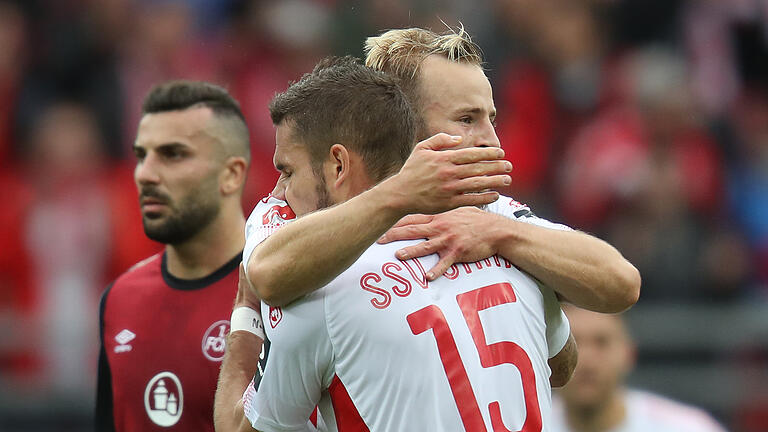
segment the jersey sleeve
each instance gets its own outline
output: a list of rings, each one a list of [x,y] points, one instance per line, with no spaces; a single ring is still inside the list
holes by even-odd
[[[553,358],[561,351],[567,342],[570,334],[570,325],[567,317],[563,311],[554,291],[540,284],[538,285],[542,293],[544,302],[546,330],[546,334],[548,349],[548,357]]]
[[[246,243],[243,252],[243,263],[247,264],[255,247],[271,235],[278,229],[285,224],[290,222],[296,218],[295,214],[287,203],[270,195],[258,201],[260,202],[255,206],[246,223],[245,232]]]
[[[268,333],[271,343],[263,376],[255,378],[244,394],[243,401],[245,414],[255,429],[263,432],[280,431],[306,431],[311,429],[308,422],[324,391],[329,387],[333,377],[333,350],[325,322],[323,299],[323,289],[312,294],[284,309],[262,306],[262,314],[269,317],[270,328]]]
[[[500,196],[497,201],[487,206],[486,210],[493,213],[501,215],[514,220],[546,228],[560,230],[573,230],[569,226],[559,223],[555,223],[543,218],[536,216],[528,206],[517,201],[509,197],[504,196]]]

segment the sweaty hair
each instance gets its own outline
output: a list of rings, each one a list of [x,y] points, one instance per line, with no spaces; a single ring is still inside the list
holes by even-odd
[[[483,63],[482,52],[478,45],[474,43],[462,25],[457,31],[449,30],[441,35],[430,30],[419,28],[398,29],[386,31],[380,35],[367,38],[364,49],[366,54],[365,64],[373,69],[381,71],[396,77],[399,84],[408,98],[415,111],[420,112],[420,101],[418,85],[418,70],[423,61],[430,55],[439,55],[453,62],[466,63],[482,67]],[[418,124],[419,128],[423,128],[423,124]],[[419,115],[418,122],[422,121]]]
[[[286,121],[291,122],[295,136],[308,150],[313,168],[317,173],[320,164],[328,155],[330,147],[334,144],[341,144],[360,155],[372,180],[378,182],[398,171],[410,154],[415,141],[414,117],[406,98],[393,77],[362,65],[357,58],[347,57],[326,57],[309,73],[274,97],[269,106],[272,121],[276,126]]]
[[[145,98],[142,107],[142,114],[150,114],[164,112],[185,110],[190,108],[205,107],[210,109],[220,124],[215,126],[217,138],[225,148],[225,151],[231,155],[241,156],[249,160],[250,156],[249,134],[245,119],[239,104],[224,88],[210,83],[184,80],[175,80],[160,84],[152,88]]]

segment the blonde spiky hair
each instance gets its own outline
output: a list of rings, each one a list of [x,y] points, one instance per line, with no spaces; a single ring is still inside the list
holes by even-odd
[[[468,63],[482,66],[483,60],[481,51],[461,25],[456,32],[452,29],[442,34],[438,34],[430,30],[414,28],[389,30],[378,36],[370,37],[365,41],[366,65],[374,69],[383,71],[396,76],[402,80],[410,80],[415,79],[420,65],[426,57],[435,54],[440,55],[451,61]]]
[[[430,30],[419,28],[396,29],[387,31],[380,35],[367,38],[364,49],[366,56],[365,62],[366,66],[389,74],[397,78],[400,86],[417,114],[420,114],[420,96],[418,86],[418,75],[419,67],[429,55],[439,55],[453,62],[470,64],[482,67],[483,63],[482,52],[478,45],[472,42],[471,38],[462,25],[456,30],[450,29],[441,35]],[[417,134],[419,139],[426,138],[426,129],[421,115],[417,115]]]

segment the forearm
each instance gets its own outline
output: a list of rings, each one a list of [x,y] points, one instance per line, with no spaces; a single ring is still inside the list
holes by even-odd
[[[254,376],[257,372],[259,357],[263,341],[258,337],[250,333],[242,331],[238,331],[227,335],[227,351],[223,361],[219,376],[219,380],[215,396],[214,411],[214,424],[217,432],[233,432],[252,431],[250,424],[244,413],[242,402],[242,396]]]
[[[386,190],[377,187],[334,207],[304,216],[278,230],[254,249],[247,267],[248,278],[257,295],[265,302],[273,306],[282,306],[325,285],[356,261],[364,251],[403,215],[403,211],[395,208],[385,194]]]
[[[547,361],[551,371],[550,380],[550,384],[552,388],[558,388],[563,386],[569,382],[572,376],[578,361],[578,353],[577,346],[572,334],[570,334],[566,343],[562,350],[554,357]]]
[[[638,271],[614,248],[606,242],[581,232],[555,230],[506,219],[502,223],[500,218],[492,235],[495,237],[496,251],[519,268],[530,274],[555,291],[563,299],[577,306],[597,312],[614,313],[625,310],[633,305],[638,299],[640,287],[640,276]]]

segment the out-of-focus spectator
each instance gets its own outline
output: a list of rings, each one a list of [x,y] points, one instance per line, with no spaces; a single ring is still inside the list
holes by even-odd
[[[12,144],[13,130],[13,116],[17,102],[17,96],[24,66],[26,57],[26,19],[19,7],[10,1],[0,1],[0,53],[0,168],[7,169],[10,165],[9,161],[13,152]]]
[[[720,149],[700,120],[686,83],[687,71],[681,57],[673,52],[657,48],[650,48],[628,57],[624,71],[627,96],[624,103],[608,107],[580,131],[566,150],[562,167],[561,204],[567,219],[578,226],[594,229],[608,226],[608,234],[615,243],[642,272],[645,298],[677,298],[701,295],[696,283],[698,253],[706,239],[703,233],[709,223],[722,209],[722,182],[723,170]]]
[[[138,221],[138,204],[124,201],[130,196],[112,176],[118,172],[130,179],[130,172],[109,169],[94,114],[84,106],[69,102],[60,102],[44,108],[30,131],[23,173],[16,181],[27,186],[16,188],[17,205],[11,206],[9,228],[18,233],[16,262],[22,264],[9,274],[16,275],[17,301],[24,305],[16,323],[23,337],[15,349],[28,357],[24,376],[30,377],[26,387],[43,387],[53,396],[76,395],[88,398],[92,393],[94,369],[97,308],[99,293],[109,279],[135,259],[133,253],[143,254],[156,248],[141,236],[140,224],[127,222],[128,217]]]
[[[758,269],[758,275],[764,287],[768,285],[768,93],[764,91],[754,91],[745,96],[734,112],[734,122],[740,135],[737,139],[739,145],[736,151],[735,160],[729,172],[728,190],[730,207],[736,220],[749,242],[754,254],[753,268]]]
[[[572,332],[579,348],[579,361],[570,382],[559,391],[559,397],[553,400],[554,432],[726,432],[704,411],[649,392],[627,388],[624,382],[634,366],[635,347],[620,316],[595,313],[568,305],[566,312],[570,321]]]

